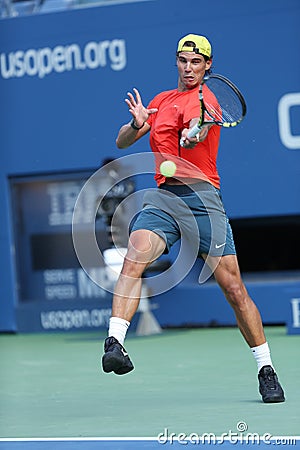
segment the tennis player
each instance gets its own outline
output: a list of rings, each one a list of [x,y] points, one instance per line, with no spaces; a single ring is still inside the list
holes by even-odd
[[[212,269],[214,277],[234,311],[238,326],[256,360],[258,369],[259,390],[265,403],[275,403],[285,401],[284,393],[274,370],[259,311],[247,291],[241,277],[231,228],[223,207],[220,192],[220,180],[216,165],[220,136],[220,127],[213,125],[205,128],[196,137],[187,138],[188,130],[199,120],[199,86],[207,72],[211,71],[212,61],[211,43],[203,36],[189,34],[178,41],[176,57],[178,72],[178,88],[160,93],[145,107],[137,89],[133,89],[126,100],[132,120],[120,128],[116,142],[119,149],[127,148],[150,131],[150,144],[155,156],[162,155],[161,160],[166,159],[176,160],[176,176],[167,178],[159,172],[159,160],[155,177],[158,189],[147,196],[144,201],[144,207],[131,227],[128,248],[121,273],[115,288],[108,335],[105,341],[102,362],[104,372],[113,372],[120,375],[130,372],[134,367],[123,345],[127,330],[139,304],[142,275],[149,265],[170,248],[185,232],[189,239],[194,236],[193,246],[197,245],[197,256],[203,259]],[[177,207],[171,211],[167,208],[174,196],[178,201],[178,206],[185,204],[198,228],[190,233],[190,226],[185,214],[176,214]],[[215,224],[214,228],[222,230],[212,236],[211,221]]]

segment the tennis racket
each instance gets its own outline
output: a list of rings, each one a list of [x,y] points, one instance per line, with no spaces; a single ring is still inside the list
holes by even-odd
[[[204,77],[199,89],[200,113],[200,119],[197,125],[190,129],[187,135],[188,138],[196,136],[204,127],[210,125],[216,125],[228,128],[236,126],[242,121],[246,114],[246,103],[243,96],[237,87],[228,79],[221,75],[216,74],[212,74]],[[180,145],[184,145],[184,139],[181,138]]]

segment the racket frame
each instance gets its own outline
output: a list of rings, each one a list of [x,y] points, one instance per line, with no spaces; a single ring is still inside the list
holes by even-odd
[[[199,90],[199,99],[201,106],[201,115],[198,123],[188,131],[187,138],[194,137],[206,126],[212,125],[216,125],[221,126],[226,128],[233,127],[237,126],[244,118],[246,114],[247,110],[245,99],[237,87],[227,78],[222,75],[218,74],[214,74],[210,75],[206,75],[200,85]],[[213,116],[209,112],[206,108],[205,103],[203,96],[203,85],[211,78],[215,78],[220,80],[226,83],[232,89],[239,99],[241,103],[242,109],[242,114],[240,118],[236,121],[232,122],[227,122],[219,121],[215,120]],[[208,116],[213,119],[210,121],[205,121],[204,119],[205,111]],[[182,139],[180,143],[183,143]]]

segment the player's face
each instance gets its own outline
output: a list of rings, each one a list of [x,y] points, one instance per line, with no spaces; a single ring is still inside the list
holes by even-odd
[[[181,52],[177,57],[177,64],[179,76],[179,90],[184,91],[192,89],[199,85],[201,83],[206,71],[211,67],[212,60],[206,61],[202,55],[197,54],[193,52]]]

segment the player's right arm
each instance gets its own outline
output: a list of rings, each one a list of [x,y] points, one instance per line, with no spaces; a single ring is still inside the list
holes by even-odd
[[[144,135],[150,130],[150,126],[145,122],[140,129],[134,129],[131,124],[131,122],[128,123],[123,125],[120,129],[116,140],[116,144],[119,149],[124,149],[130,146]],[[135,124],[135,120],[133,123]]]
[[[117,137],[116,142],[117,147],[121,149],[126,148],[130,146],[144,135],[150,130],[150,126],[147,122],[149,115],[157,112],[157,108],[151,108],[149,109],[145,107],[142,102],[141,97],[137,89],[133,89],[135,96],[129,92],[128,97],[125,101],[129,107],[129,111],[132,116],[132,120],[128,123],[122,126],[119,132]]]

